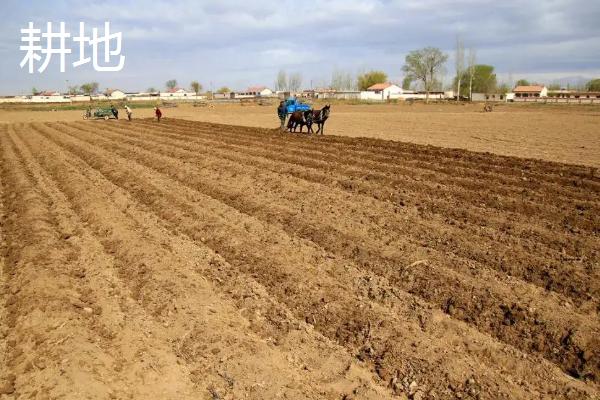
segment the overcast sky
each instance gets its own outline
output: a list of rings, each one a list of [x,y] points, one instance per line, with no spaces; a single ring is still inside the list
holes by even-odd
[[[453,58],[456,35],[462,36],[466,47],[477,49],[477,62],[494,65],[501,82],[523,78],[548,83],[561,79],[578,79],[600,77],[600,1],[594,0],[490,0],[405,0],[327,0],[277,1],[247,0],[195,1],[191,0],[115,1],[41,1],[3,0],[2,5],[3,21],[0,27],[0,94],[29,93],[31,88],[64,90],[68,84],[98,81],[101,88],[120,88],[127,91],[144,90],[151,86],[162,90],[167,79],[177,79],[181,87],[188,87],[191,80],[199,80],[207,90],[225,85],[238,90],[254,84],[273,86],[278,69],[302,73],[304,87],[326,85],[334,68],[354,73],[370,69],[384,70],[392,81],[401,81],[404,56],[411,50],[427,46],[439,47],[450,55],[445,78],[447,82],[454,73]],[[31,21],[44,30],[47,21],[54,22],[56,30],[60,21],[66,22],[67,30],[76,36],[80,21],[85,22],[86,28],[99,27],[102,34],[104,21],[111,21],[111,32],[122,32],[125,66],[121,72],[96,72],[90,63],[73,69],[71,63],[78,59],[78,45],[67,39],[67,46],[75,53],[67,56],[66,73],[60,73],[57,55],[43,73],[30,74],[18,66],[26,52],[19,50],[22,29]]]

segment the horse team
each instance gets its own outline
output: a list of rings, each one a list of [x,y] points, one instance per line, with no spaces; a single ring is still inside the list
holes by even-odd
[[[299,126],[301,134],[304,126],[307,126],[307,134],[313,133],[312,124],[317,124],[317,131],[314,133],[324,135],[324,126],[330,114],[330,105],[327,105],[319,110],[297,111],[291,113],[287,125],[287,130],[294,133]]]

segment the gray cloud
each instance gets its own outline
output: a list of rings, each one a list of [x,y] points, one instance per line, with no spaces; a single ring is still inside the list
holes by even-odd
[[[279,68],[302,72],[305,85],[328,82],[332,69],[339,68],[355,72],[361,69],[376,68],[385,70],[392,79],[401,80],[401,67],[407,51],[429,45],[439,47],[451,54],[457,33],[461,35],[467,47],[477,48],[478,62],[494,65],[501,77],[525,77],[535,80],[552,80],[567,76],[600,77],[600,3],[580,0],[548,0],[543,2],[470,0],[445,1],[441,0],[415,1],[354,0],[254,1],[142,1],[32,1],[28,2],[9,0],[4,9],[8,14],[0,30],[0,93],[28,91],[31,86],[63,89],[67,83],[95,79],[104,87],[121,87],[132,90],[153,86],[160,87],[168,78],[175,78],[186,86],[191,79],[198,79],[207,87],[225,85],[241,88],[256,83],[271,85]],[[111,21],[113,29],[123,32],[126,68],[120,73],[98,73],[88,68],[68,69],[66,74],[57,73],[57,64],[51,65],[48,73],[29,75],[18,66],[23,54],[18,50],[20,30],[30,20],[40,24],[49,21],[66,21],[74,32],[78,21],[85,21],[88,26],[101,26],[104,20]],[[447,77],[454,74],[449,61]]]

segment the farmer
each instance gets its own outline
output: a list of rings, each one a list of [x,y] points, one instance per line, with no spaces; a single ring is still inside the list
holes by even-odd
[[[159,109],[157,105],[155,108],[154,107],[156,117],[158,122],[160,122],[161,116],[162,118],[162,113],[160,109]]]
[[[114,105],[112,103],[111,105],[111,109],[113,116],[114,114],[115,119],[119,120],[118,119],[118,111]]]
[[[132,112],[131,108],[127,105],[125,105],[125,110],[127,114],[128,120],[131,121],[132,119]]]
[[[285,105],[283,101],[281,101],[279,106],[277,109],[277,113],[280,120],[280,130],[285,130],[285,123],[287,115],[287,111]]]

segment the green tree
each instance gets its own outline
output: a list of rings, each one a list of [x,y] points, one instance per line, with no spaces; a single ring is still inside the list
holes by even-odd
[[[35,87],[34,86],[31,90],[32,95],[37,95],[38,92],[39,94],[39,90]]]
[[[190,85],[191,88],[195,93],[197,95],[201,92],[202,88],[202,85],[197,81],[192,81]]]
[[[448,59],[448,55],[443,53],[439,48],[427,47],[422,49],[412,51],[406,56],[403,71],[413,80],[417,80],[422,82],[426,93],[426,103],[429,99],[429,92],[433,90],[435,85],[439,83],[438,76],[444,70],[444,65]]]
[[[529,86],[530,84],[530,82],[528,80],[524,79],[520,79],[516,82],[516,86]]]
[[[171,90],[177,87],[177,80],[173,79],[169,80],[165,83],[166,88]]]
[[[88,82],[90,83],[85,83],[80,86],[81,91],[85,94],[88,95],[96,94],[99,88],[99,84],[96,82]]]
[[[149,93],[154,93],[158,91],[153,87],[151,87],[146,90]]]
[[[386,73],[382,71],[371,71],[361,74],[357,78],[358,89],[362,91],[367,90],[371,86],[378,83],[386,83],[388,78]]]
[[[593,79],[589,81],[586,85],[586,90],[588,91],[592,91],[597,92],[595,91],[600,91],[600,78],[596,78],[598,79]]]
[[[231,91],[228,87],[224,86],[220,88],[215,92],[218,93],[222,94],[226,93],[230,93]]]
[[[412,82],[412,78],[409,76],[405,76],[402,82],[402,89],[406,90],[410,90],[410,89]]]
[[[473,70],[472,85],[472,92],[479,93],[492,93],[496,91],[497,87],[497,80],[496,75],[494,72],[494,66],[479,64],[474,66]],[[468,93],[469,89],[469,71],[464,71],[461,84],[461,92]],[[457,78],[454,81],[456,87],[457,82]]]

